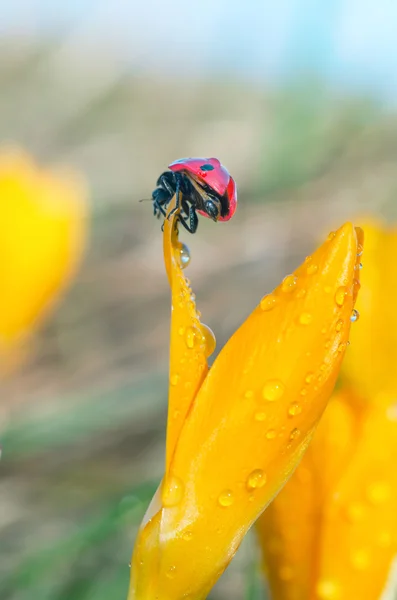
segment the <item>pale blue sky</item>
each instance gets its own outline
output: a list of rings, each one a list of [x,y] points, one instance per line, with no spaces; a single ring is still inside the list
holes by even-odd
[[[179,72],[195,76],[209,73],[213,76],[220,71],[265,81],[298,74],[305,70],[315,69],[337,86],[366,88],[381,96],[397,100],[397,0],[276,0],[202,0],[198,1],[175,0],[99,0],[18,0],[3,5],[1,11],[0,34],[18,32],[32,35],[41,32],[71,31],[75,27],[87,27],[87,34],[102,43],[113,45],[135,68],[145,71]]]

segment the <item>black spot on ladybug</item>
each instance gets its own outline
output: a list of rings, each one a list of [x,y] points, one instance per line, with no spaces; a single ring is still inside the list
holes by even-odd
[[[205,164],[198,167],[203,171],[210,171],[214,170],[214,166],[213,166],[209,164]]]

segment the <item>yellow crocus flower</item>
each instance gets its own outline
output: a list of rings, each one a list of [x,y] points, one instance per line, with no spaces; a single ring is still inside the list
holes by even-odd
[[[351,344],[342,368],[341,387],[329,404],[307,453],[292,478],[258,521],[257,526],[274,600],[379,600],[387,582],[397,547],[397,382],[396,371],[397,349],[397,320],[394,304],[397,293],[397,270],[393,268],[394,253],[397,248],[396,230],[386,230],[378,224],[368,223],[365,227],[366,248],[361,290],[358,303],[360,321],[351,328]]]
[[[86,193],[83,183],[69,177],[61,177],[38,168],[28,156],[19,151],[5,152],[0,153],[0,371],[7,369],[8,357],[18,345],[37,325],[48,312],[54,301],[72,277],[81,256],[85,239]]]
[[[200,322],[190,287],[181,268],[180,252],[175,219],[164,221],[164,256],[172,293],[170,383],[165,476],[141,526],[134,550],[129,600],[198,600],[204,598],[230,562],[245,534],[291,474],[306,449],[334,386],[349,335],[351,315],[358,286],[356,265],[358,249],[363,234],[347,222],[292,274],[288,275],[274,291],[263,298],[258,306],[227,343],[208,370],[207,359],[215,347],[214,334]]]

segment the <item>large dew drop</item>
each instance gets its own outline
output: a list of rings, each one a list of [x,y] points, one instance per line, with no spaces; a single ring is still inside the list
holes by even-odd
[[[219,495],[218,500],[219,505],[225,508],[229,507],[233,504],[234,500],[234,496],[232,491],[230,490],[225,490]]]
[[[348,292],[347,288],[344,286],[340,286],[337,290],[335,294],[335,301],[337,305],[341,307],[344,303]]]
[[[179,251],[179,261],[182,269],[189,265],[191,259],[190,252],[189,248],[184,243],[180,242],[176,245]]]
[[[259,469],[254,469],[256,470],[252,471],[248,477],[247,482],[247,486],[248,490],[252,490],[254,489],[263,487],[266,483],[267,478],[266,475],[263,470]]]
[[[275,401],[281,398],[284,392],[285,388],[284,384],[279,380],[269,380],[265,385],[262,391],[262,395],[265,400],[270,402]]]
[[[164,483],[162,491],[162,502],[165,507],[170,507],[178,505],[182,499],[184,490],[184,486],[182,481],[176,477],[169,477]]]

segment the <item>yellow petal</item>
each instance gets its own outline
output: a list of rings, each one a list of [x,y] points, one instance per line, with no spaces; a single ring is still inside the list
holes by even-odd
[[[25,154],[17,153],[0,155],[0,353],[7,353],[11,347],[32,330],[47,313],[56,297],[62,291],[74,272],[82,252],[85,235],[86,193],[81,183],[70,178],[64,179],[38,169]]]
[[[388,229],[381,224],[373,221],[365,224],[365,241],[364,266],[361,272],[362,286],[357,304],[360,317],[359,324],[352,328],[351,340],[355,352],[347,353],[343,368],[343,374],[346,385],[350,385],[361,399],[374,403],[394,401],[397,387],[397,372],[395,367],[397,363],[397,311],[395,307],[397,303],[397,270],[395,266],[395,258],[397,254],[397,229]]]
[[[357,438],[354,413],[341,394],[336,394],[327,407],[312,441],[301,463],[287,484],[257,521],[256,527],[264,557],[264,564],[274,600],[307,600],[312,598],[313,590],[319,557],[320,545],[319,540],[324,524],[327,501],[332,495],[344,466],[351,458]]]
[[[157,596],[160,600],[197,599],[204,598],[232,558],[247,530],[279,490],[296,466],[307,446],[333,388],[348,339],[353,302],[357,237],[352,224],[346,224],[324,244],[292,275],[288,276],[270,296],[266,297],[224,347],[201,386],[188,412],[178,438],[163,491],[163,508],[155,517],[158,529],[154,537],[147,534],[150,522],[141,529],[134,558],[134,574],[129,599],[148,600]]]
[[[169,391],[166,454],[166,468],[167,470],[180,432],[191,404],[198,390],[208,371],[207,358],[215,349],[215,339],[211,330],[200,322],[193,295],[190,285],[182,270],[181,257],[182,244],[178,241],[177,212],[170,217],[165,219],[163,240],[164,244],[164,261],[171,287],[171,296],[172,309],[171,318]],[[175,197],[169,207],[169,213],[175,208]]]
[[[308,451],[292,478],[258,521],[257,525],[272,591],[276,600],[304,600],[310,598],[335,600],[349,598],[378,599],[385,586],[393,558],[397,550],[397,476],[395,466],[397,459],[397,419],[382,407],[370,407],[358,414],[355,400],[346,393],[341,393],[329,405]],[[282,570],[288,567],[289,580],[282,579]]]

